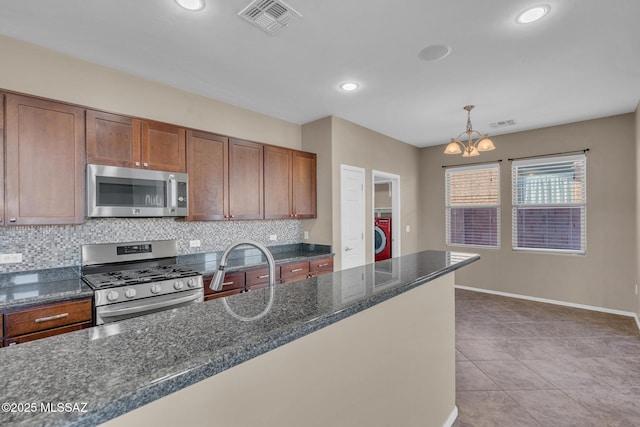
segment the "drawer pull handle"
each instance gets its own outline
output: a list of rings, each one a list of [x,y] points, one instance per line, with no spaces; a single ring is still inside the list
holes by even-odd
[[[35,319],[36,324],[37,323],[40,323],[49,321],[54,320],[61,319],[69,316],[69,313],[63,313],[55,315],[52,316]]]
[[[298,269],[293,269],[289,271],[292,273],[298,272],[303,270],[303,268],[296,268]]]
[[[268,278],[270,276],[267,274],[265,275],[261,275],[256,278],[260,279]]]
[[[234,283],[233,281],[228,281],[230,282],[223,282],[223,286],[235,284]]]
[[[320,264],[316,267],[324,267],[329,265],[329,263],[322,263],[324,264]]]

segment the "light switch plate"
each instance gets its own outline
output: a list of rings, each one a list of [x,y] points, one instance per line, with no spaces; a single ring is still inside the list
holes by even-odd
[[[269,239],[271,240],[269,241],[277,241],[277,235],[275,234],[271,234],[273,235],[270,235]]]

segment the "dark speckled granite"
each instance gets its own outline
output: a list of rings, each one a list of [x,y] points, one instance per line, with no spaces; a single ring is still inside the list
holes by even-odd
[[[57,269],[51,269],[0,275],[0,310],[22,307],[32,305],[69,300],[93,296],[93,290],[80,279],[80,271],[76,268],[61,268]]]
[[[275,287],[275,301],[270,312],[258,321],[244,322],[237,320],[228,313],[219,299],[212,301],[61,335],[0,350],[0,364],[3,368],[0,384],[3,402],[35,402],[39,409],[40,402],[86,402],[86,413],[5,413],[0,413],[0,425],[49,426],[71,425],[86,426],[98,424],[193,384],[407,291],[480,259],[477,255],[435,251],[426,251],[369,265]],[[259,313],[265,306],[269,293],[268,288],[229,297],[227,302],[239,314],[247,316]]]

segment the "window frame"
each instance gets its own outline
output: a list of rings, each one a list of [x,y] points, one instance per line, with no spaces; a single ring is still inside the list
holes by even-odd
[[[500,174],[501,175],[500,161],[471,165],[451,166],[445,168],[445,245],[451,247],[464,247],[494,250],[500,249],[501,245],[501,182]],[[493,204],[476,205],[472,204],[465,206],[454,206],[460,208],[472,209],[474,208],[485,209],[487,208],[496,209],[495,223],[495,245],[474,243],[457,243],[451,241],[451,212],[453,208],[450,200],[451,190],[450,184],[451,174],[458,172],[478,171],[479,170],[495,170],[497,181],[497,203]]]
[[[513,160],[511,167],[512,191],[512,213],[511,217],[512,225],[512,251],[517,252],[529,252],[574,255],[586,255],[587,249],[587,158],[585,153],[575,155],[565,155],[549,157],[542,157],[533,159]],[[518,209],[570,209],[580,208],[580,249],[565,248],[535,247],[519,246],[518,223]],[[518,178],[520,168],[525,167],[537,166],[543,169],[553,164],[570,163],[568,162],[583,163],[579,166],[574,165],[573,175],[579,174],[581,202],[523,203],[518,202],[520,192]]]

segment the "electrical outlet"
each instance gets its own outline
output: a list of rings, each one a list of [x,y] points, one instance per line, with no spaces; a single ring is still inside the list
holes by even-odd
[[[191,240],[189,243],[189,244],[191,248],[200,247],[201,245],[201,240]]]
[[[309,233],[308,231],[304,231],[304,239],[307,240],[309,239]]]
[[[636,284],[635,287],[635,294],[638,295],[638,284]]]
[[[271,240],[269,241],[277,241],[277,235],[275,234],[271,234],[273,235],[270,235],[269,239]]]
[[[0,264],[18,263],[22,263],[23,261],[23,257],[22,253],[11,253],[7,254],[0,254]]]
[[[409,233],[410,231],[410,226],[408,225],[406,225],[406,232]]]

